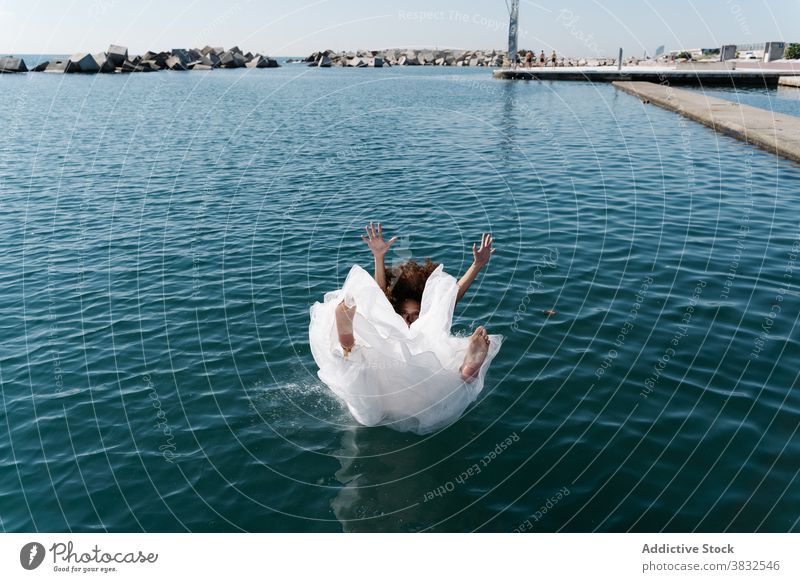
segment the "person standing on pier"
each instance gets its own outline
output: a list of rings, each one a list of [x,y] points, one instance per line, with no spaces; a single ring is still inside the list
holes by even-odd
[[[539,56],[539,65],[541,66],[545,66],[546,64],[546,57],[544,51],[545,50],[542,50]]]
[[[531,68],[532,66],[534,56],[532,52],[530,50],[526,52],[525,61],[525,65],[527,68]]]
[[[555,67],[557,66],[557,55],[555,50],[553,50],[551,56],[551,58],[552,66]]]

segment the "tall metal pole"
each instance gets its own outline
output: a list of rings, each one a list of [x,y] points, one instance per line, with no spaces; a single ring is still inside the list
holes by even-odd
[[[517,59],[518,26],[519,0],[511,0],[508,38],[508,59],[511,67],[516,67]]]

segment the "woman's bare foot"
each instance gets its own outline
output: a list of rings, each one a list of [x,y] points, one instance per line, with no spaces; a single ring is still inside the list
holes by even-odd
[[[356,306],[351,307],[347,307],[344,300],[336,306],[336,319],[337,331],[340,343],[347,357],[355,343],[353,331],[353,320],[356,310]]]
[[[471,336],[469,342],[469,346],[460,370],[462,380],[466,382],[470,382],[474,380],[487,356],[490,342],[487,331],[483,326],[479,326]]]

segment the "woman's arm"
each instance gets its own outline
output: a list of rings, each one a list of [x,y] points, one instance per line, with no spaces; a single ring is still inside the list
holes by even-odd
[[[386,292],[386,282],[384,258],[386,253],[391,246],[397,239],[397,236],[393,237],[387,242],[383,240],[381,223],[377,223],[377,230],[371,221],[365,229],[367,232],[367,236],[361,234],[361,237],[371,250],[374,257],[374,279],[382,290]]]
[[[462,299],[468,289],[474,281],[480,271],[489,261],[496,249],[492,247],[492,238],[491,234],[482,234],[481,243],[479,249],[475,243],[472,248],[474,260],[472,264],[467,271],[458,282],[458,291],[456,303]]]

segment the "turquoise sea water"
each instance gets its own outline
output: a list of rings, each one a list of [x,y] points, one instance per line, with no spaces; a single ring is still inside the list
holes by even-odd
[[[27,75],[0,77],[0,252],[0,526],[11,531],[800,531],[798,336],[800,224],[800,167],[599,84],[495,82],[487,69],[322,70],[287,66],[280,69],[99,76]],[[471,242],[492,231],[499,250],[457,310],[454,331],[467,334],[479,323],[506,337],[478,401],[452,426],[427,438],[356,425],[343,405],[319,382],[307,342],[308,307],[342,282],[352,263],[371,263],[358,234],[368,220],[382,220],[386,231],[401,236],[391,261],[431,256],[456,275],[469,266]]]
[[[774,90],[770,90],[751,88],[734,88],[718,87],[703,89],[704,93],[710,96],[729,100],[743,104],[789,115],[800,116],[800,88],[780,86]]]

